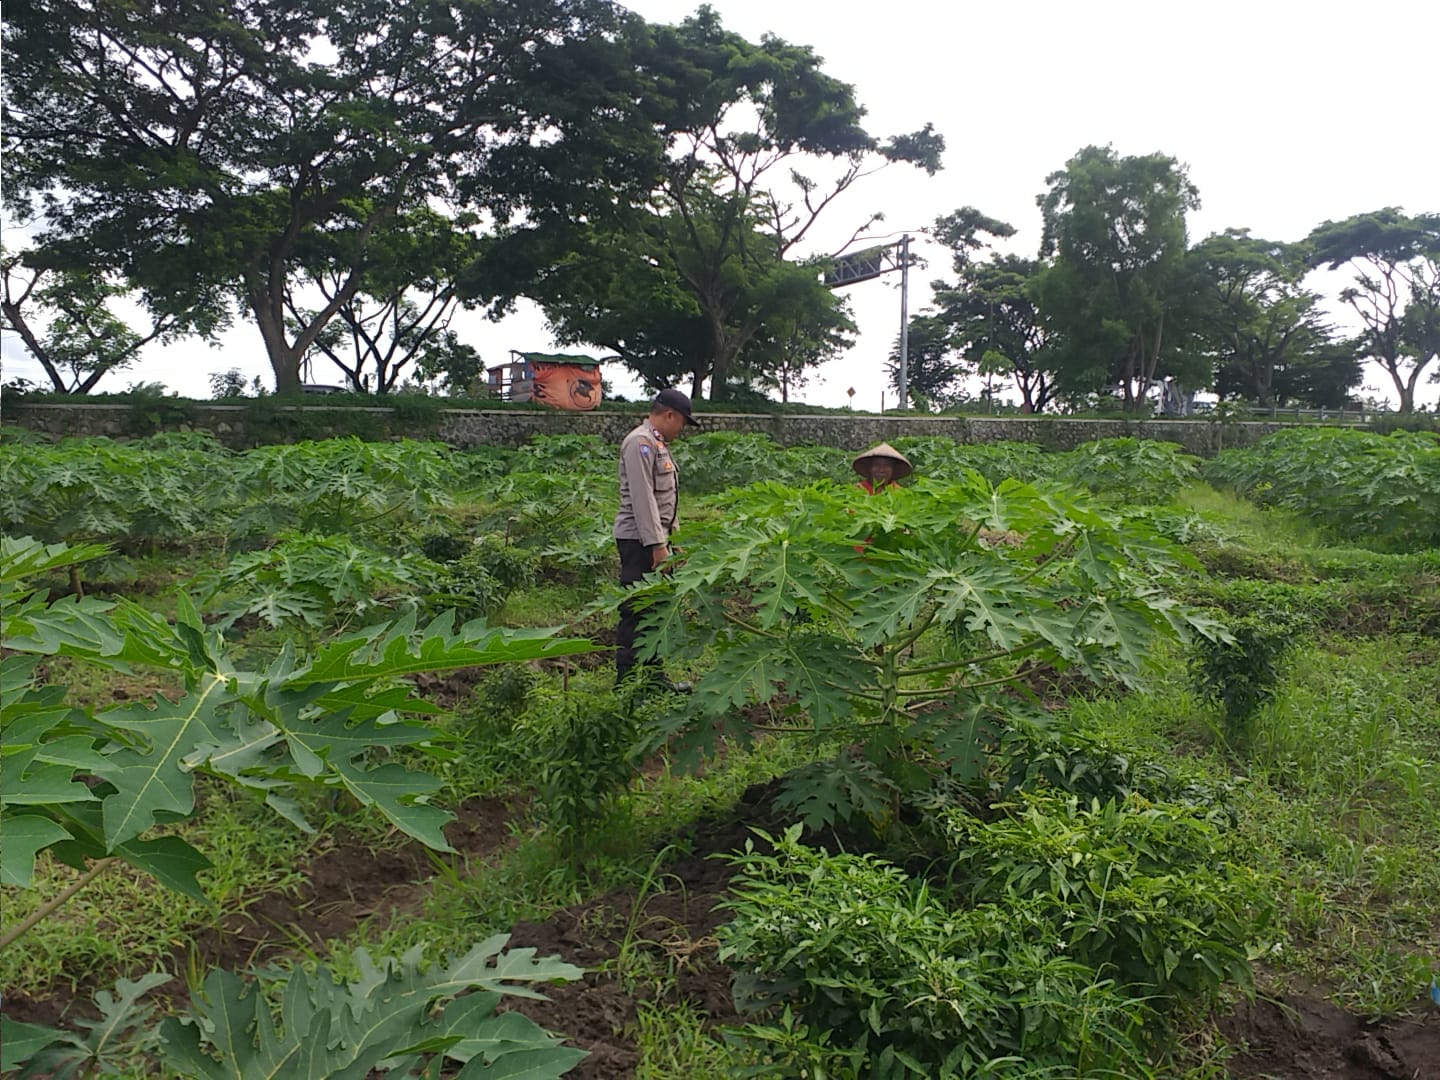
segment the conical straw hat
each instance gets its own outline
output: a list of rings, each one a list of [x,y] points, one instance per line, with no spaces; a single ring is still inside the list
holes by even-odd
[[[857,456],[852,463],[852,467],[856,473],[868,479],[870,460],[876,458],[887,458],[895,462],[893,479],[899,480],[913,473],[913,466],[904,455],[887,443],[882,443]]]

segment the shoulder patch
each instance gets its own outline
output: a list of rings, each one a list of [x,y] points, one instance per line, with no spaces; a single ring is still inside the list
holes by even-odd
[[[640,454],[647,457],[649,456],[651,449],[648,443],[641,442],[639,449]]]

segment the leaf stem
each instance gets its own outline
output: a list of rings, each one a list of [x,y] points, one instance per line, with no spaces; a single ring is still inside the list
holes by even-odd
[[[1056,559],[1062,557],[1075,547],[1081,535],[1078,531],[1064,542],[1058,545],[1045,555],[1033,569],[1015,581],[1016,585],[1023,584],[1031,580]]]
[[[1009,649],[997,650],[990,653],[954,661],[946,661],[920,667],[903,669],[899,674],[903,676],[915,676],[948,672],[1005,657],[1019,657],[1043,644],[1043,640],[1038,638]]]
[[[116,857],[110,856],[98,861],[88,870],[54,897],[43,904],[23,920],[0,937],[0,951],[7,947],[70,900],[73,896],[86,886],[116,861]]]
[[[919,626],[909,633],[898,639],[894,644],[896,653],[901,652],[919,639],[930,627],[934,622],[938,612],[938,607],[932,606],[929,612]]]
[[[754,625],[745,620],[726,611],[721,610],[725,620],[751,633],[774,640],[783,640],[782,636]]]

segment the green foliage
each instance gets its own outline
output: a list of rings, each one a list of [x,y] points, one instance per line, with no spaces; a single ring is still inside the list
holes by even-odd
[[[1440,434],[1440,417],[1435,414],[1415,413],[1382,413],[1375,416],[1366,426],[1367,430],[1379,435],[1388,435],[1396,431],[1428,432]]]
[[[672,574],[634,590],[642,612],[641,649],[681,660],[704,656],[711,666],[694,691],[695,746],[721,735],[747,735],[735,711],[752,702],[773,703],[814,736],[858,742],[861,752],[795,778],[807,821],[817,825],[847,817],[884,824],[897,800],[924,791],[941,776],[963,781],[978,772],[982,729],[1004,727],[1005,704],[986,696],[986,688],[1016,682],[1041,663],[1098,681],[1141,682],[1157,640],[1214,630],[1210,620],[1177,604],[1156,587],[1183,555],[1140,522],[1122,522],[1065,491],[1004,481],[994,487],[973,473],[960,484],[921,483],[869,498],[848,487],[818,486],[798,491],[768,482],[732,493],[719,519],[684,529],[679,539],[687,558]],[[931,631],[935,655],[915,656],[910,649]]]
[[[567,852],[580,852],[593,827],[602,822],[635,775],[635,752],[639,739],[635,710],[617,702],[606,705],[592,701],[566,705],[556,723],[541,732],[533,750],[538,800],[547,829]]]
[[[470,549],[471,541],[468,537],[438,530],[424,533],[419,539],[419,546],[422,554],[435,563],[451,563],[461,558]]]
[[[191,433],[168,433],[126,443],[100,438],[13,446],[0,463],[0,523],[7,533],[31,535],[50,541],[106,538],[134,547],[233,536],[271,536],[282,530],[332,533],[383,529],[387,536],[409,520],[426,520],[472,483],[477,457],[456,458],[443,444],[418,442],[368,443],[354,437],[259,448],[239,455],[229,452],[208,436]]]
[[[1048,263],[1029,288],[1051,341],[1047,364],[1055,373],[1055,387],[1060,396],[1074,398],[1119,387],[1127,413],[1144,411],[1146,391],[1169,375],[1190,387],[1208,383],[1210,374],[1201,359],[1187,354],[1175,329],[1196,297],[1186,274],[1186,213],[1199,205],[1199,195],[1182,164],[1167,155],[1119,156],[1111,147],[1084,147],[1045,180],[1050,188],[1039,200],[1045,225],[1040,254]]]
[[[437,851],[450,849],[440,829],[451,815],[427,802],[441,782],[387,759],[400,747],[436,757],[437,732],[400,714],[429,711],[402,680],[409,675],[583,651],[589,643],[553,640],[545,632],[497,630],[471,623],[456,631],[449,615],[420,628],[412,617],[339,638],[302,657],[288,644],[265,670],[244,670],[236,664],[219,632],[204,626],[194,605],[182,592],[173,624],[128,600],[67,599],[52,603],[28,581],[94,555],[95,549],[46,548],[34,540],[4,538],[0,585],[7,656],[0,663],[4,691],[0,725],[6,749],[0,804],[7,838],[0,873],[7,886],[29,883],[36,854],[44,849],[78,868],[105,855],[116,855],[169,886],[201,897],[194,875],[206,862],[178,835],[153,836],[152,830],[194,814],[196,776],[203,774],[249,792],[296,827],[309,829],[295,796],[307,788],[341,793]],[[109,672],[156,667],[184,680],[176,699],[156,695],[153,701],[83,709],[66,706],[64,688],[37,685],[36,660],[60,655]]]
[[[842,481],[851,475],[848,454],[838,449],[813,446],[782,448],[767,436],[753,433],[711,432],[681,439],[672,448],[686,493],[706,494],[719,492],[760,478],[794,486],[802,486],[823,479]]]
[[[1144,1071],[1138,1031],[1148,1014],[1141,1002],[1118,994],[1112,982],[1056,948],[1044,903],[1023,901],[950,910],[929,889],[873,856],[831,855],[802,845],[797,826],[779,838],[758,834],[773,855],[748,846],[729,860],[739,872],[724,906],[734,918],[719,930],[721,958],[742,967],[735,984],[736,1004],[748,1011],[784,1005],[778,1023],[754,1023],[743,1031],[770,1058],[769,1075],[828,1075],[840,1077],[1006,1077],[1023,1068],[1033,1076],[1093,1075],[1108,1068],[1131,1076]]]
[[[252,615],[271,628],[298,621],[316,628],[358,617],[370,620],[375,614],[394,608],[413,609],[419,601],[412,593],[430,587],[441,572],[440,568],[418,557],[397,558],[360,545],[343,536],[288,532],[280,534],[274,547],[235,556],[226,567],[198,581],[205,589],[202,606],[222,616],[220,628],[227,629],[243,616]]]
[[[446,565],[436,577],[434,590],[428,598],[431,605],[439,609],[453,608],[465,618],[493,617],[503,606],[507,598],[516,591],[534,585],[541,560],[537,554],[493,536],[487,536],[472,542],[462,556]]]
[[[986,376],[988,382],[994,377],[1011,378],[1021,394],[1025,414],[1041,413],[1054,393],[1055,372],[1051,368],[1058,353],[1035,302],[1034,292],[1045,264],[1036,259],[991,251],[984,262],[977,257],[980,251],[993,246],[982,234],[1003,239],[1015,235],[1013,226],[989,217],[968,206],[935,220],[936,237],[951,248],[956,283],[936,282],[935,297],[939,312],[935,322],[946,329],[948,343],[962,363],[958,370]]]
[[[63,1031],[0,1017],[0,1045],[4,1051],[0,1065],[7,1073],[24,1065],[16,1079],[42,1077],[52,1080],[67,1080],[79,1076],[115,1074],[141,1056],[153,1051],[159,1039],[156,1031],[148,1024],[155,1006],[140,999],[171,980],[167,973],[153,971],[137,980],[119,979],[113,993],[104,989],[95,994],[94,1002],[99,1020],[78,1019],[76,1023],[82,1032]]]
[[[222,321],[236,296],[265,342],[280,394],[297,394],[304,354],[346,301],[359,305],[348,289],[320,312],[305,312],[296,298],[353,278],[364,293],[382,300],[407,291],[446,295],[453,251],[473,239],[480,209],[492,221],[605,220],[643,195],[664,152],[643,102],[653,93],[629,55],[633,39],[613,6],[576,0],[498,8],[481,20],[454,19],[445,4],[295,10],[287,1],[179,6],[158,22],[125,6],[53,1],[7,20],[4,61],[15,113],[6,130],[7,175],[51,264],[99,279],[106,270],[120,271],[157,315],[183,312],[204,324]],[[175,93],[151,94],[146,74],[221,54],[244,57],[242,78],[228,63],[199,65]],[[68,193],[63,210],[45,195],[62,187]],[[224,199],[192,200],[197,190],[226,193]],[[321,56],[313,47],[322,34],[335,45]],[[536,122],[546,125],[545,141],[527,138]],[[39,114],[55,122],[29,124]]]
[[[480,683],[477,691],[478,697],[485,707],[495,714],[510,716],[517,716],[524,712],[538,680],[538,674],[524,665],[509,665],[492,669]]]
[[[269,536],[287,528],[301,532],[349,532],[372,526],[388,535],[407,520],[423,520],[451,502],[450,492],[460,488],[460,479],[449,451],[443,444],[419,442],[372,443],[352,437],[256,448],[237,458],[231,471],[236,491],[230,534],[238,536]]]
[[[947,438],[930,436],[905,436],[894,441],[895,447],[907,455],[915,466],[917,476],[937,481],[954,482],[964,481],[970,469],[977,472],[994,486],[1006,479],[1028,482],[1052,478],[1057,458],[1045,454],[1039,446],[1027,443],[1002,442],[981,444],[963,444]]]
[[[1204,1007],[1217,1001],[1224,985],[1250,986],[1247,948],[1267,918],[1268,903],[1259,884],[1233,864],[1231,845],[1206,808],[1152,803],[1139,796],[1086,803],[1071,795],[1023,793],[999,818],[984,822],[960,810],[945,815],[959,888],[973,904],[1036,905],[1039,916],[1056,929],[1056,949],[1137,996],[1169,998]]]
[[[1262,707],[1274,697],[1283,676],[1285,658],[1296,647],[1298,635],[1304,628],[1304,622],[1279,610],[1261,609],[1228,621],[1229,639],[1198,640],[1193,643],[1191,660],[1192,682],[1197,694],[1221,707],[1227,736],[1233,741],[1247,739],[1253,720]]]
[[[1337,328],[1326,322],[1319,294],[1305,289],[1307,245],[1280,243],[1252,237],[1247,229],[1230,229],[1202,240],[1189,253],[1193,281],[1199,295],[1198,344],[1193,347],[1215,356],[1214,388],[1222,398],[1238,397],[1264,408],[1292,403],[1325,408],[1343,407],[1350,389],[1361,381],[1360,365],[1353,347],[1336,340]]]
[[[1440,213],[1406,214],[1394,206],[1355,215],[1340,222],[1327,221],[1316,227],[1307,239],[1310,266],[1338,270],[1342,265],[1354,270],[1353,284],[1340,292],[1340,300],[1350,306],[1362,328],[1355,341],[1361,354],[1381,367],[1390,378],[1404,414],[1415,411],[1415,391],[1423,373],[1440,354]]]
[[[1019,792],[1054,792],[1077,797],[1082,803],[1124,801],[1133,796],[1148,803],[1168,802],[1205,811],[1212,821],[1222,824],[1233,820],[1232,794],[1229,785],[1207,779],[1199,779],[1123,746],[1117,747],[1106,735],[1012,714],[993,755],[998,783],[991,789],[1003,798]]]
[[[1173,500],[1183,486],[1193,480],[1197,473],[1198,459],[1184,453],[1177,444],[1125,437],[1096,440],[1066,455],[1059,471],[1063,478],[1109,500],[1145,504],[1165,503]]]
[[[715,9],[705,6],[676,25],[646,28],[635,65],[650,78],[632,91],[667,138],[668,166],[658,170],[645,214],[615,222],[578,217],[498,245],[501,256],[473,288],[509,297],[523,292],[541,304],[559,341],[607,343],[652,387],[709,378],[712,399],[723,399],[733,381],[787,384],[844,345],[853,329],[844,300],[820,281],[824,262],[795,260],[793,250],[820,214],[858,179],[887,162],[908,162],[934,172],[945,143],[930,127],[881,142],[865,131],[853,88],[828,74],[813,50],[769,36],[756,43],[724,28]],[[754,125],[732,125],[736,113],[755,116]]]
[[[570,466],[549,471],[512,471],[492,483],[488,493],[497,505],[480,523],[481,529],[538,556],[541,571],[551,575],[591,575],[595,569],[614,561],[615,551],[612,526],[618,499],[614,450],[600,457],[578,456]]]
[[[348,981],[322,965],[312,973],[298,967],[283,974],[272,971],[251,985],[225,970],[212,970],[194,997],[190,1014],[165,1019],[156,1030],[142,1027],[153,1007],[138,1004],[139,995],[169,980],[166,974],[153,974],[133,983],[121,979],[118,1000],[103,990],[97,997],[103,1019],[82,1023],[91,1033],[87,1036],[5,1021],[6,1069],[25,1064],[21,1077],[68,1077],[110,1064],[116,1046],[131,1058],[140,1053],[153,1069],[162,1063],[177,1075],[200,1078],[281,1076],[317,1080],[365,1076],[378,1067],[397,1077],[437,1076],[441,1067],[459,1068],[456,1077],[524,1077],[544,1080],[564,1074],[586,1054],[563,1045],[519,1012],[495,1012],[503,995],[542,998],[532,984],[578,979],[581,970],[555,957],[536,959],[534,949],[503,950],[509,935],[496,935],[447,963],[422,966],[422,947],[376,964],[362,948],[348,959],[359,974]]]
[[[510,471],[524,473],[552,473],[614,476],[616,451],[597,435],[562,434],[562,435],[535,435],[526,445],[512,452],[509,458]]]
[[[140,544],[170,543],[223,532],[221,506],[230,495],[229,478],[235,458],[209,437],[194,434],[177,436],[162,435],[123,444],[107,439],[70,439],[57,444],[34,443],[10,446],[0,463],[0,526],[7,535],[30,535],[49,541],[71,541],[101,538],[133,547]]]
[[[1344,538],[1359,541],[1374,549],[1407,551],[1440,545],[1440,438],[1429,432],[1396,432],[1386,437],[1354,429],[1290,428],[1272,434],[1253,448],[1225,451],[1208,463],[1204,474],[1216,487],[1228,488],[1264,506],[1278,506],[1298,512]]]
[[[166,1063],[186,1075],[205,1078],[282,1075],[317,1080],[339,1076],[363,1076],[381,1065],[400,1076],[434,1075],[446,1059],[463,1064],[456,1077],[533,1076],[539,1079],[560,1076],[582,1058],[585,1052],[564,1047],[522,1014],[494,1012],[503,994],[533,998],[544,997],[525,983],[578,979],[580,970],[555,958],[535,960],[533,948],[501,952],[509,935],[496,935],[445,965],[421,966],[421,947],[375,965],[363,949],[353,954],[360,976],[347,982],[322,966],[312,974],[294,968],[275,988],[284,991],[278,1025],[264,994],[224,970],[208,975],[191,1018],[166,1020],[161,1029]]]

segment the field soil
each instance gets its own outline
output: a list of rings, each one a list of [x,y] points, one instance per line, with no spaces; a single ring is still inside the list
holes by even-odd
[[[1373,1026],[1313,992],[1259,998],[1221,1021],[1220,1028],[1232,1044],[1248,1046],[1248,1051],[1230,1060],[1231,1074],[1237,1078],[1287,1080],[1440,1080],[1440,1012],[1426,999],[1415,1002],[1414,1019],[1399,1019]]]
[[[503,1007],[522,1012],[589,1054],[569,1075],[579,1080],[616,1080],[633,1076],[639,1061],[639,1009],[646,1003],[688,1003],[715,1028],[740,1022],[730,995],[731,972],[717,960],[715,931],[727,918],[717,906],[726,896],[732,869],[716,856],[742,849],[753,825],[773,831],[778,824],[771,804],[778,785],[773,782],[749,788],[729,814],[703,822],[669,841],[683,849],[646,884],[616,891],[512,927],[511,947],[534,947],[541,956],[555,954],[588,970],[582,981],[546,988],[547,1001],[509,999]],[[379,852],[344,842],[316,855],[306,868],[300,889],[268,894],[197,934],[195,946],[203,963],[238,970],[254,964],[283,960],[301,941],[318,950],[370,918],[400,919],[423,908],[437,864],[419,844]],[[1416,1003],[1415,1017],[1371,1025],[1328,1002],[1316,990],[1260,998],[1218,1021],[1219,1030],[1232,1045],[1246,1048],[1230,1060],[1231,1075],[1242,1080],[1440,1080],[1440,1012],[1427,1001]],[[510,822],[521,809],[500,799],[473,799],[458,808],[459,819],[446,829],[449,840],[471,865],[492,857],[510,841]],[[106,984],[7,992],[2,1012],[13,1019],[62,1026],[93,1015],[89,995]],[[186,988],[178,977],[157,994],[183,1002]],[[171,971],[183,970],[188,951],[176,953]]]

